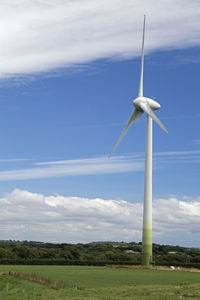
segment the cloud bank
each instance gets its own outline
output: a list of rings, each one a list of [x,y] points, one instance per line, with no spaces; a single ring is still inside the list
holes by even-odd
[[[59,195],[46,196],[19,189],[17,189],[0,199],[0,229],[1,239],[34,240],[57,242],[69,242],[73,243],[78,242],[103,241],[141,241],[142,215],[142,203],[132,203],[122,200],[107,200],[98,198],[92,199],[77,197],[70,197]],[[154,242],[168,243],[197,246],[200,236],[200,197],[195,199],[174,196],[163,199],[154,199],[153,204],[153,230]]]
[[[199,15],[200,5],[198,0],[185,1],[171,0],[158,1],[154,0],[146,0],[142,1],[136,0],[112,0],[108,1],[104,0],[53,0],[1,0],[0,7],[0,78],[6,78],[12,76],[54,71],[62,67],[70,67],[104,58],[113,59],[124,59],[138,56],[140,52],[143,15],[147,14],[147,32],[145,49],[146,53],[154,51],[169,49],[180,49],[200,45],[200,39],[199,33],[200,21]]]

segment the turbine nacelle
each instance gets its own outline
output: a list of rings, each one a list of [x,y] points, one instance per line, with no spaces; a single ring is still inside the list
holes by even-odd
[[[158,110],[160,108],[160,104],[154,100],[149,98],[143,97],[138,97],[133,101],[133,105],[134,105],[136,109],[141,110],[142,110],[141,108],[141,104],[143,104],[147,105],[153,110]]]

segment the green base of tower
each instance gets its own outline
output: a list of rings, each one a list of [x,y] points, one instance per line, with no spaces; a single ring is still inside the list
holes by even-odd
[[[152,263],[152,223],[150,222],[144,222],[143,225],[143,230],[142,247],[142,265],[147,266],[151,265]]]

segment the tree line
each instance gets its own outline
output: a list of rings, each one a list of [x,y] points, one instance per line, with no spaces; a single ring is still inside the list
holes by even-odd
[[[79,244],[57,243],[58,244],[29,241],[14,241],[10,240],[8,241],[0,241],[0,264],[55,264],[68,265],[72,264],[79,265],[94,265],[117,264],[127,264],[131,265],[141,264],[141,260],[142,244],[133,242],[128,243],[124,242],[94,242],[85,244],[77,243]],[[158,265],[172,265],[177,266],[200,267],[200,248],[190,248],[177,246],[153,244],[153,264]]]

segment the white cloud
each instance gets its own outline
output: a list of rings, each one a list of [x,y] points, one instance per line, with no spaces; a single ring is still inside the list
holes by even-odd
[[[0,181],[11,180],[22,180],[37,179],[46,178],[67,176],[88,175],[108,174],[115,173],[133,172],[140,171],[144,169],[144,163],[143,159],[136,159],[132,156],[116,156],[109,160],[108,157],[100,157],[84,159],[68,160],[60,161],[46,162],[36,163],[35,167],[31,168],[12,170],[0,171]]]
[[[0,200],[0,229],[1,239],[7,239],[34,240],[58,242],[86,242],[104,240],[121,241],[141,241],[142,216],[142,203],[132,203],[122,200],[107,200],[98,198],[92,199],[78,197],[56,196],[47,196],[18,189],[15,190]],[[190,245],[197,246],[200,236],[200,198],[192,199],[189,201],[184,199],[189,197],[174,197],[163,199],[155,199],[153,202],[153,238],[154,242],[159,242]]]
[[[64,160],[40,162],[36,162],[32,167],[20,169],[12,169],[0,171],[0,181],[21,180],[26,180],[72,176],[79,176],[96,175],[122,173],[144,171],[144,153],[137,153],[135,154],[117,156],[113,156],[110,160],[108,157],[103,156],[91,158],[87,158],[68,160]],[[174,167],[174,164],[195,163],[195,164],[200,162],[200,150],[192,150],[188,151],[179,151],[157,152],[153,154],[154,164],[154,169],[165,168],[166,164],[169,168],[170,164]],[[19,160],[13,159],[8,159],[7,162],[21,162]],[[20,160],[24,163],[25,159]],[[31,160],[27,160],[30,164]]]
[[[198,0],[185,1],[171,0],[158,1],[154,0],[146,0],[142,1],[136,0],[109,0],[73,0],[27,0],[2,0],[0,4],[0,73],[0,77],[4,78],[15,75],[29,74],[37,72],[44,72],[53,71],[61,67],[67,67],[92,61],[103,58],[126,58],[139,56],[141,44],[142,20],[144,12],[147,16],[147,32],[145,49],[146,53],[159,50],[192,47],[200,44],[199,29],[200,23],[199,14],[200,4]]]
[[[166,156],[175,157],[177,160],[177,156],[185,157],[189,155],[189,156],[194,155],[200,155],[200,150],[190,150],[186,151],[175,151],[161,152],[157,152],[153,154],[156,156]]]
[[[173,151],[161,152],[157,152],[153,154],[155,165],[156,167],[159,160],[159,166],[161,162],[162,164],[162,168],[167,164],[168,166],[171,162],[172,165],[177,164],[183,164],[188,163],[192,164],[195,163],[200,163],[200,150],[190,150],[186,151]]]

